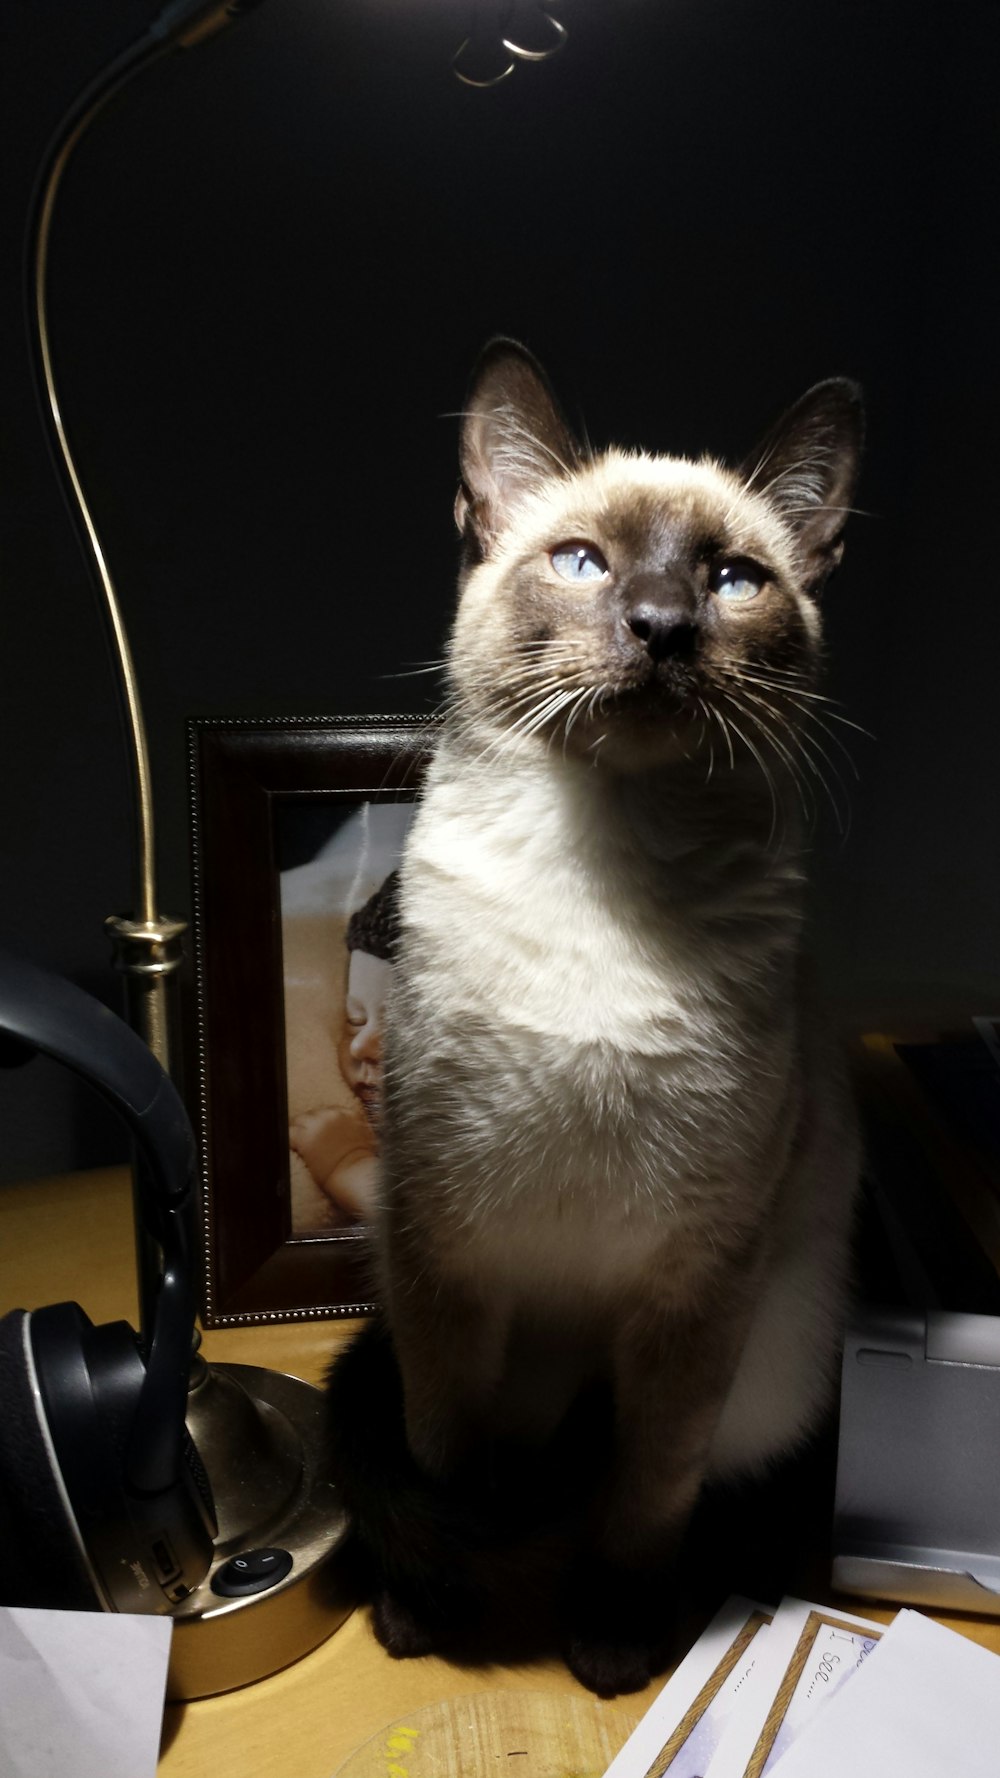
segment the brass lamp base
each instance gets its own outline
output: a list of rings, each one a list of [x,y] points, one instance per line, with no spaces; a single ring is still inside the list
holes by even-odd
[[[253,1366],[205,1363],[196,1357],[189,1400],[188,1426],[212,1484],[219,1524],[210,1574],[173,1612],[174,1631],[167,1685],[168,1700],[187,1700],[227,1691],[274,1673],[316,1647],[342,1623],[354,1606],[337,1573],[336,1557],[347,1532],[347,1518],[325,1464],[321,1391],[299,1379]],[[232,1597],[220,1594],[219,1587],[254,1584],[254,1570],[262,1570],[263,1590]],[[271,1583],[266,1569],[282,1576]]]

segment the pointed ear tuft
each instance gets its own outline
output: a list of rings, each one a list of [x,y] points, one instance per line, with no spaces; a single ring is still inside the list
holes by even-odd
[[[488,343],[475,368],[464,410],[460,449],[461,486],[455,504],[456,523],[477,556],[485,556],[519,504],[552,477],[570,473],[580,462],[580,452],[541,368],[529,352],[513,340],[498,338]]]
[[[843,553],[842,535],[850,509],[863,446],[864,420],[860,386],[847,379],[831,379],[814,386],[780,418],[741,467],[749,489],[770,501],[797,535],[806,592],[817,593]]]

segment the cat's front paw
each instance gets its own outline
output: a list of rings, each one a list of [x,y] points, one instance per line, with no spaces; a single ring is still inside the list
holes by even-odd
[[[563,1657],[575,1678],[604,1699],[640,1690],[669,1665],[673,1651],[673,1625],[668,1592],[647,1575],[641,1576],[598,1563],[592,1570],[577,1573],[570,1589]]]
[[[439,1581],[436,1588],[428,1588],[423,1596],[417,1588],[398,1591],[385,1583],[376,1590],[372,1599],[372,1623],[376,1637],[395,1659],[408,1659],[446,1650],[460,1643],[480,1621],[483,1601],[476,1592],[459,1584],[442,1585]]]
[[[372,1603],[372,1623],[376,1638],[395,1660],[419,1657],[433,1652],[438,1643],[439,1629],[428,1622],[409,1604],[386,1588],[382,1588],[374,1597]]]
[[[654,1677],[665,1669],[670,1659],[669,1648],[666,1644],[654,1646],[645,1641],[623,1641],[578,1633],[570,1637],[565,1649],[565,1661],[575,1678],[599,1697],[607,1699],[644,1689]]]

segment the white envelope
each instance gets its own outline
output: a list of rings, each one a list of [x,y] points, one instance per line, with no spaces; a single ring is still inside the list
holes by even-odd
[[[948,1778],[996,1778],[1000,1770],[1000,1657],[912,1610],[900,1611],[863,1667],[801,1734],[779,1764],[780,1778]]]

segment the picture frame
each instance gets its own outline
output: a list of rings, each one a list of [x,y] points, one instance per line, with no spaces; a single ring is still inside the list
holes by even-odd
[[[369,1228],[366,1220],[377,1150],[378,1021],[391,954],[396,861],[436,736],[437,721],[403,715],[257,719],[203,718],[188,723],[194,890],[196,1096],[201,1157],[202,1318],[206,1328],[368,1314],[374,1306]]]

